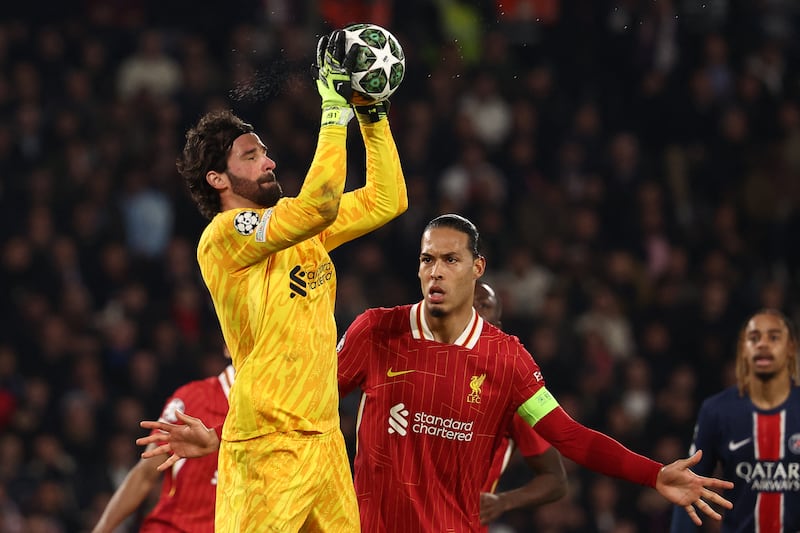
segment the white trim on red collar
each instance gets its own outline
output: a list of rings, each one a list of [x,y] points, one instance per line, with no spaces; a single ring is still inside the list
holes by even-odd
[[[230,389],[234,382],[235,373],[234,369],[232,365],[228,365],[222,373],[218,377],[221,386],[226,398],[229,398]]]
[[[409,316],[411,334],[414,339],[422,339],[434,341],[434,336],[425,319],[423,308],[423,302],[419,302],[411,306]],[[459,336],[453,344],[472,349],[477,343],[483,328],[484,321],[477,312],[472,308],[472,315],[463,332]]]

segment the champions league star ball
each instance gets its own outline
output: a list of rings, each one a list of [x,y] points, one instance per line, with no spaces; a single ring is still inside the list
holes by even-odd
[[[352,46],[357,45],[359,49],[351,78],[351,84],[354,91],[353,102],[358,105],[365,105],[385,100],[390,97],[399,86],[404,77],[405,71],[405,57],[402,49],[396,38],[387,30],[375,24],[356,24],[344,28],[345,34],[346,50],[351,50]]]

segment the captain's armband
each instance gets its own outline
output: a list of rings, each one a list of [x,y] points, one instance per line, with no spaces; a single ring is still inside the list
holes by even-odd
[[[544,386],[530,398],[521,405],[517,410],[518,414],[527,422],[532,426],[560,405],[550,392]]]

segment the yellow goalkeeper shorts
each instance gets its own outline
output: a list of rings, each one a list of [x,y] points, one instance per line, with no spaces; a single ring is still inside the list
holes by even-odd
[[[218,477],[215,518],[216,533],[309,532],[356,533],[360,531],[359,513],[343,436],[338,429],[325,434],[277,433],[242,441],[223,441],[219,452]]]

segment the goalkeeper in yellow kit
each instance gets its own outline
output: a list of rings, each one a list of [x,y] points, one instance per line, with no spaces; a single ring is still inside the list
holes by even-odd
[[[337,276],[329,255],[331,249],[377,228],[401,214],[407,207],[407,193],[396,147],[389,126],[384,102],[354,109],[351,105],[350,71],[356,56],[345,52],[344,32],[336,31],[320,40],[317,49],[317,87],[322,99],[322,118],[316,153],[298,196],[284,199],[274,172],[276,164],[252,127],[230,112],[211,112],[186,134],[186,144],[176,164],[201,212],[212,220],[200,238],[197,254],[202,274],[212,298],[238,376],[230,394],[230,409],[221,432],[215,527],[217,532],[359,531],[358,510],[338,415],[336,328],[333,314]],[[343,194],[346,174],[346,138],[348,121],[356,115],[366,149],[366,186]]]

